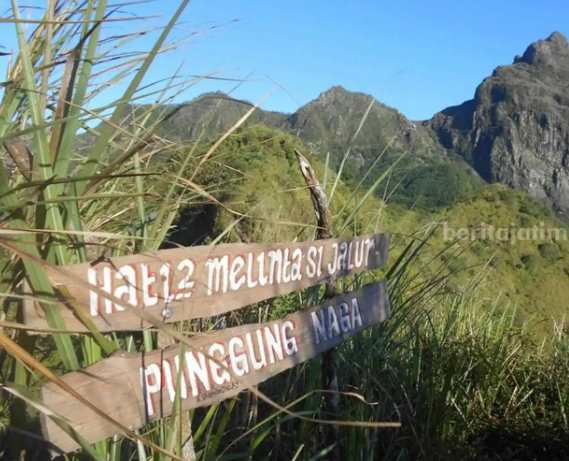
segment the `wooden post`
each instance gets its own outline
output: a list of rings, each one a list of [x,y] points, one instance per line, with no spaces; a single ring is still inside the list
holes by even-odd
[[[308,161],[296,148],[294,151],[298,161],[302,175],[310,191],[318,227],[316,233],[316,239],[318,240],[331,238],[331,215],[326,195],[316,176],[314,171]],[[324,353],[322,363],[322,379],[324,387],[331,392],[324,395],[325,404],[325,409],[332,414],[335,420],[339,413],[338,390],[338,383],[337,376],[334,364],[334,348]],[[336,459],[340,459],[339,446],[339,425],[324,428],[326,432],[327,446],[336,443],[334,453]],[[334,278],[333,280],[325,284],[325,290],[324,299],[329,299],[336,295],[336,282]]]

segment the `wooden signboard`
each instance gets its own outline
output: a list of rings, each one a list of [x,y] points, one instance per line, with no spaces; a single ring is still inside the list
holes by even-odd
[[[172,414],[174,396],[179,392],[182,410],[214,404],[237,394],[247,386],[255,385],[336,346],[365,329],[391,317],[385,280],[353,292],[342,294],[319,306],[297,312],[279,320],[263,324],[246,325],[212,333],[206,333],[191,339],[194,350],[185,345],[186,351],[181,358],[179,345],[145,354],[117,354],[83,370],[65,375],[62,379],[86,399],[109,416],[132,429]],[[42,401],[60,416],[68,420],[72,427],[88,441],[93,443],[118,433],[116,428],[50,382],[42,388]],[[44,437],[65,452],[77,449],[78,445],[45,415],[42,423]],[[219,363],[224,364],[228,369],[222,368]],[[176,389],[178,378],[181,385]]]
[[[167,322],[173,322],[217,315],[268,299],[364,271],[381,268],[386,262],[390,238],[389,234],[375,234],[366,236],[294,243],[270,244],[228,244],[164,250],[148,253],[116,258],[105,262],[80,264],[68,267],[73,274],[124,301],[124,305],[117,304],[93,291],[87,290],[71,278],[52,271],[47,273],[54,288],[64,285],[75,299],[77,304],[100,331],[135,330],[151,326],[125,306],[141,309]],[[31,327],[46,328],[48,324],[41,307],[34,303],[26,303],[24,309],[24,322]],[[87,332],[87,328],[69,305],[62,303],[62,314],[67,327],[70,331]]]

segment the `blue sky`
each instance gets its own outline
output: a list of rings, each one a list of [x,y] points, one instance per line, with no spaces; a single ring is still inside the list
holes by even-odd
[[[328,0],[267,0],[247,1],[225,0],[193,0],[182,17],[184,30],[198,30],[237,20],[193,40],[181,49],[160,58],[148,79],[168,78],[182,63],[182,73],[200,74],[224,70],[223,76],[234,78],[250,77],[253,81],[242,84],[233,96],[256,102],[273,86],[272,78],[287,90],[278,90],[263,103],[262,108],[291,112],[334,85],[375,95],[380,101],[397,109],[413,120],[426,119],[447,106],[458,104],[473,96],[476,86],[498,66],[510,64],[516,54],[521,54],[531,42],[545,38],[557,29],[569,37],[569,0],[358,0],[346,1]],[[162,1],[130,8],[139,15],[163,14],[152,24],[163,24],[179,3],[175,0]],[[227,91],[235,84],[224,82],[204,82],[184,94],[178,101],[190,99],[200,93],[217,89]],[[138,50],[150,48],[151,35],[131,47]],[[2,30],[13,34],[13,26],[2,25]],[[7,9],[8,0],[0,0],[0,9]],[[2,45],[10,47],[16,44],[5,39]],[[45,5],[45,1],[35,0],[31,4]],[[131,23],[123,31],[135,26]],[[114,26],[113,33],[121,28]]]

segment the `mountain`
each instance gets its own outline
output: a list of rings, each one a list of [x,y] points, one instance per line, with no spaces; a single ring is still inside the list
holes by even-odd
[[[302,139],[315,157],[324,160],[329,153],[329,166],[336,172],[349,149],[342,175],[343,179],[354,185],[368,173],[364,186],[368,187],[401,156],[405,155],[392,174],[391,183],[400,185],[390,200],[408,205],[422,205],[427,208],[450,205],[457,196],[462,196],[485,182],[497,182],[526,193],[552,207],[562,219],[569,222],[569,45],[562,33],[556,32],[546,39],[532,44],[510,65],[500,66],[478,86],[473,99],[443,110],[427,121],[412,122],[396,110],[374,100],[372,96],[347,90],[340,86],[332,87],[292,114],[256,110],[243,126],[262,125],[282,131]],[[221,92],[205,94],[184,104],[165,106],[165,110],[175,109],[176,113],[163,124],[160,135],[176,141],[195,141],[203,130],[202,143],[231,128],[253,106],[250,102],[236,100]]]
[[[162,131],[177,140],[196,140],[205,127],[204,138],[206,139],[228,130],[254,106],[250,102],[237,100],[222,92],[204,93],[190,102],[178,105],[170,105],[168,109],[178,109],[174,117],[170,118],[163,124]],[[281,126],[288,115],[282,113],[260,110],[255,110],[247,120],[247,125],[263,124],[270,127]]]
[[[418,176],[424,177],[427,173],[453,163],[452,175],[457,169],[468,173],[468,177],[476,183],[476,177],[457,157],[463,159],[484,181],[502,183],[548,204],[565,220],[569,220],[569,45],[562,33],[556,32],[546,39],[531,44],[523,54],[515,57],[513,64],[499,67],[477,87],[473,99],[443,110],[427,121],[414,123],[395,110],[376,101],[365,116],[373,97],[361,93],[351,92],[339,86],[332,87],[291,115],[257,110],[248,124],[262,124],[285,131],[301,138],[318,154],[323,156],[330,152],[330,165],[336,170],[351,144],[351,153],[345,167],[345,176],[359,179],[387,146],[386,154],[371,176],[375,177],[387,168],[403,152],[408,153],[395,179],[402,181],[403,196]],[[193,138],[218,100],[227,97],[219,92],[202,97],[191,103],[165,128]],[[249,106],[245,103],[223,101],[217,109],[209,133],[213,134],[227,128],[244,114]],[[357,132],[364,117],[366,121]]]
[[[310,102],[291,115],[258,109],[247,119],[246,126],[261,124],[287,132],[302,139],[315,151],[323,155],[330,152],[333,166],[338,166],[349,147],[352,146],[352,156],[358,168],[373,160],[389,145],[392,150],[400,152],[408,151],[424,158],[447,155],[432,130],[410,121],[396,110],[373,100],[372,96],[357,92],[351,92],[340,86],[335,86],[320,94],[318,98]],[[195,140],[205,126],[205,139],[227,130],[243,116],[253,105],[249,102],[234,99],[222,92],[205,93],[190,102],[178,105],[171,105],[167,109],[178,109],[176,115],[165,122],[161,132],[179,140]],[[364,117],[365,122],[357,132]],[[366,115],[372,101],[374,102]]]
[[[339,162],[350,146],[360,168],[371,161],[389,145],[392,151],[403,152],[410,152],[424,158],[446,155],[432,131],[410,121],[396,110],[373,100],[372,96],[357,92],[350,92],[340,86],[336,86],[324,92],[315,100],[310,102],[285,119],[280,128],[300,137],[322,153],[330,152],[333,160]]]
[[[467,160],[486,181],[502,183],[547,203],[565,220],[569,219],[569,45],[566,38],[558,31],[545,39],[531,44],[522,55],[515,58],[513,64],[499,67],[478,86],[473,99],[442,111],[422,125],[435,131],[442,145],[449,151],[457,153]]]
[[[340,86],[335,86],[322,93],[318,97],[292,114],[256,110],[243,126],[262,125],[285,132],[301,139],[315,157],[325,161],[326,154],[330,154],[329,165],[336,172],[349,150],[342,172],[343,179],[353,184],[370,172],[364,182],[365,187],[371,186],[377,177],[389,169],[402,154],[406,154],[392,172],[392,184],[402,183],[391,200],[411,205],[417,202],[427,207],[449,205],[455,198],[481,180],[464,159],[443,147],[432,129],[409,120],[396,110],[382,104],[369,95],[349,91]],[[160,134],[172,140],[183,141],[195,141],[204,127],[203,141],[208,140],[232,127],[253,106],[249,102],[236,100],[221,92],[203,94],[191,102],[167,107],[168,110],[177,109],[176,114],[164,123]],[[441,190],[446,186],[440,175],[448,178],[451,185],[445,192]],[[433,188],[432,176],[442,179]]]

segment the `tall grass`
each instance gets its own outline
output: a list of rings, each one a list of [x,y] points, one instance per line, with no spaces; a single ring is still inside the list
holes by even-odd
[[[169,79],[163,84],[150,85],[144,78],[158,55],[175,49],[184,37],[168,42],[169,36],[189,1],[181,1],[173,16],[158,30],[136,30],[122,35],[111,35],[105,27],[108,21],[121,21],[131,25],[138,17],[125,15],[120,5],[107,5],[106,1],[46,1],[45,15],[34,22],[34,28],[27,35],[18,1],[12,2],[12,22],[18,42],[17,52],[11,56],[0,106],[0,138],[16,168],[9,172],[6,161],[0,162],[0,205],[3,229],[21,232],[3,235],[4,245],[14,251],[1,274],[0,293],[22,293],[22,281],[26,278],[30,290],[40,301],[50,327],[65,331],[58,309],[52,302],[53,294],[43,263],[62,265],[85,262],[104,252],[111,257],[157,247],[164,237],[180,207],[195,197],[195,193],[179,194],[185,188],[176,180],[168,182],[177,193],[176,200],[166,200],[152,228],[147,228],[145,205],[159,199],[145,183],[153,172],[150,159],[167,148],[175,150],[178,146],[157,141],[155,134],[162,121],[173,115],[174,110],[149,117],[153,109],[161,107],[186,88],[200,80]],[[90,365],[121,347],[132,349],[138,342],[134,335],[114,335],[106,337],[97,332],[79,337],[60,332],[39,339],[20,328],[11,334],[24,353],[37,357],[41,350],[49,351],[49,359],[56,369],[70,371]],[[17,436],[27,429],[26,406],[21,398],[11,398],[8,429],[14,436],[5,454],[16,459],[25,448],[26,438]],[[38,388],[38,378],[24,362],[5,353],[2,362],[3,380],[21,388]],[[148,34],[157,36],[153,45],[147,53],[121,52],[130,42]],[[120,451],[110,442],[99,442],[90,456],[120,458]],[[144,112],[132,112],[129,105],[151,97],[157,102]],[[104,91],[119,83],[127,84],[125,92],[113,101]],[[21,320],[18,308],[5,297],[4,304],[10,320]],[[155,333],[144,332],[144,346],[148,351],[155,346]],[[92,107],[95,100],[107,101],[104,107]],[[107,231],[105,241],[97,237],[99,230]],[[137,213],[141,227],[131,226]],[[21,157],[29,147],[27,163]],[[179,177],[185,173],[181,167]]]
[[[7,459],[48,457],[38,430],[38,412],[57,417],[38,400],[37,391],[42,383],[105,358],[118,348],[134,352],[157,348],[169,335],[157,328],[140,333],[103,335],[94,330],[88,336],[54,331],[42,336],[30,335],[21,325],[21,301],[38,298],[52,329],[65,330],[44,267],[51,265],[65,265],[161,248],[181,208],[213,199],[209,192],[193,181],[217,148],[256,108],[252,109],[200,157],[195,157],[201,137],[191,146],[178,145],[156,136],[161,123],[179,111],[166,106],[187,88],[206,77],[188,80],[175,75],[152,85],[145,78],[158,57],[182,44],[185,38],[168,39],[189,1],[181,1],[173,17],[162,28],[112,35],[106,30],[107,21],[123,18],[132,25],[137,16],[124,16],[123,9],[137,5],[112,6],[105,1],[46,0],[45,15],[26,32],[19,4],[12,0],[12,26],[19,45],[7,71],[0,107],[0,136],[11,162],[0,161],[0,261],[0,294],[4,310],[0,340],[0,381],[4,391],[0,397],[0,453]],[[248,391],[221,404],[167,418],[127,434],[89,446],[68,458],[103,460],[151,459],[196,458],[203,461],[239,459],[304,460],[327,459],[337,449],[345,460],[524,459],[551,449],[550,459],[567,452],[568,344],[562,324],[547,341],[536,343],[530,331],[515,325],[513,309],[479,300],[476,289],[487,274],[482,272],[468,287],[452,291],[452,274],[429,249],[432,230],[405,237],[395,230],[387,268],[340,282],[342,292],[387,276],[394,315],[391,321],[373,328],[339,348],[335,356],[341,392],[342,420],[362,423],[340,427],[340,438],[331,446],[325,444],[321,426],[310,420],[325,420],[319,357],[259,386],[259,390],[278,404],[275,408]],[[364,191],[359,185],[342,204],[338,202],[334,233],[346,236],[355,229],[367,232],[378,231],[382,208],[370,219],[361,215],[363,205],[389,175],[389,171]],[[319,301],[318,289],[266,301],[225,319],[226,326],[278,318]],[[133,55],[121,50],[139,37],[154,33],[156,41],[148,52]],[[341,175],[326,171],[324,181],[333,200],[340,200]],[[122,95],[101,107],[92,107],[119,81],[127,88]],[[215,319],[174,326],[183,332],[211,329]],[[266,234],[285,235],[275,215],[266,217]],[[180,161],[164,176],[161,158],[178,152]],[[235,213],[235,219],[212,243],[223,240],[244,216]],[[402,421],[402,429],[380,429],[369,423]],[[157,102],[135,110],[132,105],[151,97]],[[300,223],[288,233],[292,240],[307,223]],[[182,448],[191,434],[194,451]]]
[[[566,459],[568,431],[566,413],[569,391],[566,381],[569,370],[568,341],[562,327],[553,324],[550,339],[538,343],[530,328],[516,326],[516,308],[480,300],[476,291],[489,273],[485,270],[459,292],[447,290],[443,283],[416,286],[417,280],[408,269],[408,264],[418,265],[430,251],[423,243],[428,234],[419,236],[399,262],[393,261],[387,270],[389,278],[405,290],[390,285],[394,315],[389,322],[375,327],[339,348],[336,359],[341,392],[340,403],[343,419],[366,422],[398,420],[402,422],[402,429],[371,429],[363,427],[341,427],[339,445],[342,459],[374,460],[539,459],[545,454],[552,459]],[[257,419],[264,424],[249,434],[246,427],[238,427],[240,418],[235,414],[233,429],[227,436],[222,454],[228,454],[240,446],[245,453],[261,436],[264,443],[255,446],[254,459],[327,459],[332,447],[327,445],[319,427],[281,415],[266,406],[258,409]],[[320,361],[316,359],[309,363],[288,371],[282,379],[265,382],[260,389],[283,404],[293,402],[299,412],[325,418],[321,408]],[[285,311],[301,308],[303,303],[282,299],[274,315],[278,318]],[[405,247],[395,246],[394,257],[405,254]],[[371,276],[348,282],[357,285],[371,280]],[[247,435],[235,442],[234,433]],[[444,276],[450,276],[449,270],[443,267]]]

